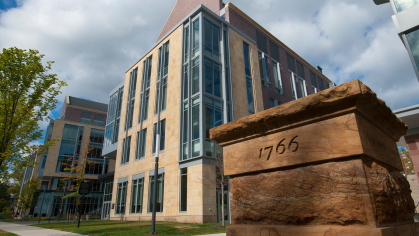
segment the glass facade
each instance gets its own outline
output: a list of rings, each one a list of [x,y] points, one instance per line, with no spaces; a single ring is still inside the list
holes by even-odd
[[[106,124],[104,139],[104,144],[103,142],[104,147],[110,146],[118,141],[118,136],[120,120],[121,111],[123,94],[124,87],[121,87],[114,93],[110,96],[110,101],[109,101],[107,117]]]
[[[140,118],[139,121],[141,122],[148,119],[149,106],[150,86],[151,73],[152,65],[152,56],[149,56],[144,62],[142,91],[141,98],[142,96],[141,103],[139,111],[140,109],[140,115],[139,113]]]
[[[75,126],[73,125],[65,124],[64,127],[59,153],[58,160],[56,168],[56,173],[65,172],[69,172],[68,168],[72,165],[78,160],[80,153],[81,144],[83,135],[84,127]]]
[[[146,128],[141,131],[137,133],[137,152],[136,159],[140,159],[145,158],[146,147],[147,129],[148,128]]]
[[[125,214],[126,203],[127,189],[128,182],[121,182],[123,183],[118,183],[117,188],[117,194],[115,214]]]
[[[109,161],[108,159],[104,159],[102,155],[103,144],[104,132],[106,131],[95,129],[91,129],[90,135],[89,150],[88,154],[87,155],[87,161],[86,165],[85,174],[92,174],[97,175],[106,174],[108,171]]]
[[[393,0],[394,2],[395,7],[397,11],[397,12],[401,12],[409,8],[418,4],[419,4],[419,0]]]
[[[165,119],[160,121],[160,151],[163,151],[165,147],[165,131],[166,121]],[[153,153],[155,153],[156,149],[157,128],[157,123],[154,124],[153,147]]]
[[[138,179],[132,180],[132,184],[131,201],[131,213],[142,213],[143,197],[143,184],[144,178],[142,178]]]
[[[121,161],[121,165],[123,165],[129,163],[130,152],[131,140],[131,136],[130,136],[125,139],[123,139],[123,148]]]
[[[137,74],[138,68],[135,68],[131,73],[130,81],[128,98],[127,107],[127,116],[126,120],[127,124],[125,127],[125,129],[130,128],[132,127],[133,117],[134,108],[135,100],[135,95],[137,78]]]
[[[81,121],[81,123],[87,124],[91,124],[91,115],[93,114],[86,112],[82,112]]]
[[[209,138],[209,129],[227,122],[231,120],[231,93],[229,58],[228,27],[213,18],[201,13],[189,22],[185,23],[183,28],[184,60],[182,78],[182,98],[181,145],[180,161],[203,156],[212,156],[213,143]],[[248,70],[250,75],[250,63],[248,59]]]
[[[160,212],[159,213],[163,212],[163,203],[164,183],[164,173],[158,175],[157,184],[157,195],[156,208],[156,212]],[[149,179],[150,179],[149,186],[149,196],[148,211],[149,213],[152,212],[153,208],[154,190],[154,184],[155,184],[154,180],[154,176],[150,176]]]
[[[414,61],[416,67],[419,72],[419,29],[418,29],[414,31],[406,34],[406,38],[410,48]],[[416,0],[416,5],[419,1],[419,0]]]

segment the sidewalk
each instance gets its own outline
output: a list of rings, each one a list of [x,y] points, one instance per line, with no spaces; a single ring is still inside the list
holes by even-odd
[[[37,227],[28,226],[21,224],[10,223],[4,222],[0,222],[0,229],[4,230],[4,231],[13,233],[18,235],[25,236],[80,236],[80,234],[78,234],[67,232],[55,230],[39,228]],[[31,222],[32,224],[36,224],[38,222]]]

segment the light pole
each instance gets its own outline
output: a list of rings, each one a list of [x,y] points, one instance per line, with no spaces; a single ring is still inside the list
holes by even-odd
[[[157,234],[155,231],[156,212],[157,194],[157,184],[159,159],[159,145],[160,141],[159,134],[157,134],[156,137],[156,152],[155,163],[154,180],[153,197],[152,202],[153,200],[152,215],[152,226],[150,234]]]

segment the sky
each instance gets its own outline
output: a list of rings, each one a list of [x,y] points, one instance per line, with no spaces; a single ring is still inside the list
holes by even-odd
[[[57,108],[51,113],[51,118],[58,118],[60,113],[65,94],[108,104],[109,92],[124,80],[125,72],[143,56],[154,44],[164,24],[176,2],[175,0],[58,0],[0,0],[0,48],[17,47],[23,49],[35,49],[45,56],[43,61],[55,61],[51,73],[56,73],[60,79],[66,81],[68,86],[63,88],[58,100]],[[298,0],[294,1],[276,0],[231,0],[234,4],[311,64],[321,66],[325,75],[337,84],[341,84],[357,78],[369,87],[394,110],[413,105],[419,104],[419,85],[407,52],[397,33],[391,18],[393,14],[390,4],[375,5],[373,0]],[[48,122],[40,122],[41,129],[45,129]]]

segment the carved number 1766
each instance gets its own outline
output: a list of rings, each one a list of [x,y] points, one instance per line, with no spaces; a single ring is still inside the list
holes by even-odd
[[[299,147],[299,143],[296,141],[295,140],[298,136],[298,135],[294,137],[293,137],[289,143],[288,146],[288,150],[292,152],[296,152],[297,151]],[[286,146],[282,143],[287,139],[285,138],[281,140],[276,147],[276,153],[281,154],[283,154],[286,150]],[[263,150],[269,150],[269,154],[268,155],[267,160],[269,160],[273,149],[273,146],[267,146],[269,147],[260,148],[260,152],[259,159],[260,157],[261,159]],[[292,148],[292,146],[295,146],[295,148]],[[293,145],[294,144],[296,145]]]

